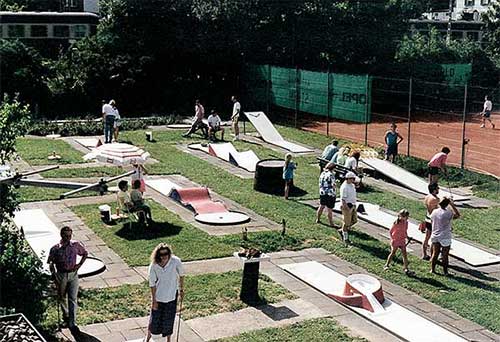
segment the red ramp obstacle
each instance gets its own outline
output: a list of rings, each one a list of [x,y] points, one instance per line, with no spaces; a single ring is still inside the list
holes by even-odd
[[[197,188],[193,187],[191,188],[173,189],[170,195],[172,198],[181,203],[185,206],[188,207],[197,214],[201,214],[218,213],[228,212],[227,208],[225,207],[223,203],[213,201],[211,198],[207,188],[203,187]]]

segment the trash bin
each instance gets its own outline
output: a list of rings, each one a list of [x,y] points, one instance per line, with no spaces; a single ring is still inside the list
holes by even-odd
[[[99,208],[101,219],[104,223],[109,223],[111,220],[111,207],[108,205],[100,205]]]

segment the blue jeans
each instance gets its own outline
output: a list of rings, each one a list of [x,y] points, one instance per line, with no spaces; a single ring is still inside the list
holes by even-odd
[[[104,133],[105,143],[111,143],[113,138],[114,127],[115,117],[114,115],[107,115],[105,116],[104,125]]]

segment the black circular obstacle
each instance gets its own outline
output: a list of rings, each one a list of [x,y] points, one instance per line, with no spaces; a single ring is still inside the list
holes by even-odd
[[[256,165],[256,168],[254,182],[254,190],[267,193],[274,194],[282,194],[284,190],[283,169],[286,161],[279,159],[267,159],[259,161]]]

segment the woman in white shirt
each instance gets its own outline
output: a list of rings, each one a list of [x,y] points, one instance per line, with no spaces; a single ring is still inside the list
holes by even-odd
[[[184,295],[184,273],[181,260],[173,254],[170,245],[161,242],[153,251],[151,255],[151,262],[148,272],[149,284],[151,291],[152,305],[147,337],[146,342],[150,341],[152,334],[156,335],[160,334],[165,337],[167,342],[170,342],[173,331],[175,316],[177,309],[177,298],[179,295],[181,302]]]

